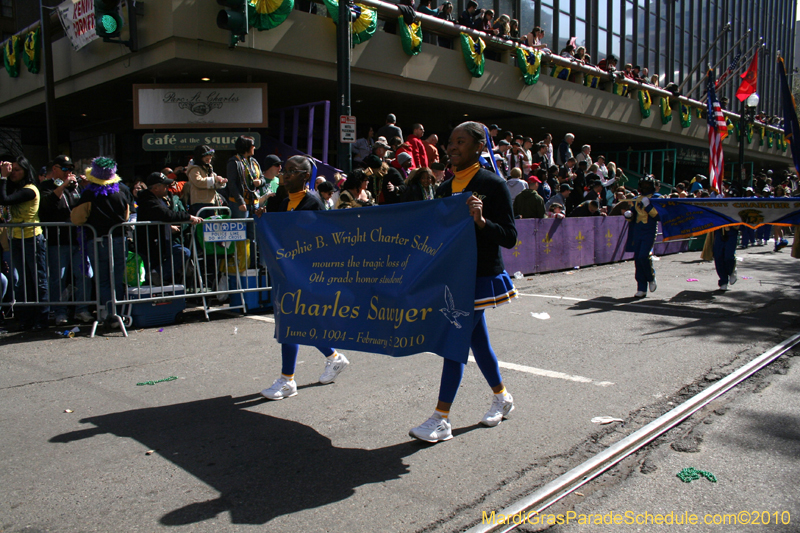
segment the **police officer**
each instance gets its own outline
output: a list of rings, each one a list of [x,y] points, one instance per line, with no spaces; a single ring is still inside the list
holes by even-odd
[[[650,292],[655,292],[657,286],[651,256],[657,232],[658,213],[649,200],[656,192],[656,181],[652,175],[646,175],[639,182],[639,196],[634,200],[633,209],[625,212],[625,216],[630,222],[630,227],[626,251],[634,253],[635,277],[637,284],[636,298],[642,298],[646,296],[649,287]]]

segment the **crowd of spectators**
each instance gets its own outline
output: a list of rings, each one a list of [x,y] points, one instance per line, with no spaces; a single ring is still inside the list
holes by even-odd
[[[68,306],[67,302],[94,301],[92,277],[99,276],[100,300],[108,303],[112,289],[120,300],[124,295],[124,267],[128,250],[143,256],[147,282],[156,285],[180,280],[190,252],[186,246],[191,237],[191,225],[199,223],[201,208],[226,206],[240,217],[276,210],[288,194],[281,184],[282,161],[277,155],[268,155],[261,166],[254,156],[253,138],[242,135],[236,142],[236,154],[227,161],[224,177],[214,170],[214,150],[208,146],[197,146],[187,165],[154,172],[126,186],[117,175],[114,161],[104,158],[76,163],[62,154],[37,172],[24,157],[0,164],[0,222],[20,223],[67,222],[94,229],[90,233],[77,227],[0,228],[3,259],[0,275],[0,295],[7,298],[8,286],[15,285],[18,298],[51,306],[19,307],[16,311],[22,329],[47,327],[49,311],[58,326],[68,323],[68,314],[83,322],[107,318],[84,304]],[[495,123],[486,127],[492,144],[482,156],[482,163],[506,179],[516,218],[552,218],[624,215],[637,195],[624,171],[602,154],[595,155],[589,143],[576,143],[576,135],[568,133],[557,143],[549,133],[536,141],[530,136],[504,131]],[[348,209],[435,199],[437,186],[454,175],[444,144],[420,122],[401,129],[394,114],[389,114],[381,127],[365,126],[352,150],[354,169],[349,175],[318,175],[311,193],[319,196],[325,209]],[[738,196],[776,197],[800,195],[798,176],[786,170],[779,174],[765,169],[739,187],[726,183],[724,194]],[[671,186],[657,187],[663,195],[676,198],[716,196],[707,178],[700,174]],[[127,221],[162,222],[102,241],[109,229]],[[766,230],[748,235],[743,243],[765,243],[769,236]],[[114,288],[110,285],[109,253],[115,256]],[[95,236],[99,237],[97,258],[89,244]],[[242,250],[242,261],[250,261],[249,248]]]

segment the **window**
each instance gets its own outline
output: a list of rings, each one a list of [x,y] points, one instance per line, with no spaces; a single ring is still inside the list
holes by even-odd
[[[514,8],[512,0],[499,0],[498,11],[495,15],[495,19],[499,18],[500,15],[505,14],[509,16],[512,19],[516,18],[516,14]]]
[[[3,18],[14,18],[13,0],[2,0],[2,5],[1,3],[2,10],[0,14]]]
[[[600,29],[598,31],[598,36],[597,49],[596,53],[589,53],[593,56],[595,64],[607,56],[607,31]]]
[[[598,27],[602,29],[608,29],[608,23],[607,0],[598,0]]]
[[[534,3],[522,0],[520,3],[521,10],[519,19],[520,25],[520,34],[523,36],[531,31],[535,24],[535,7]]]
[[[543,6],[542,4],[541,9],[540,26],[545,32],[545,34],[543,42],[545,43],[549,42],[553,42],[553,38],[552,34],[553,30],[553,12],[552,8]]]
[[[570,17],[568,13],[560,12],[559,15],[559,32],[557,48],[557,52],[559,53],[563,50],[571,36],[570,33]]]

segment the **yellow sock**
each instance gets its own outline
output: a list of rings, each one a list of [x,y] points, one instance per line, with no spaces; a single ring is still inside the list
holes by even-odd
[[[503,386],[502,390],[499,392],[494,393],[495,395],[504,396],[506,393],[506,388]]]
[[[434,415],[438,415],[439,417],[443,419],[447,419],[449,415],[449,411],[442,411],[438,409],[435,409],[434,414]]]

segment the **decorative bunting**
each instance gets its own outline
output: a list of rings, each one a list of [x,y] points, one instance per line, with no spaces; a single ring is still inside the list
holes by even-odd
[[[689,106],[680,103],[680,112],[681,128],[687,128],[691,125],[692,119],[691,110]]]
[[[727,130],[729,135],[733,132],[734,128],[734,124],[733,123],[729,117],[726,117],[726,122]]]
[[[13,35],[6,40],[3,48],[4,64],[7,72],[10,77],[15,78],[19,76],[20,64],[22,57],[22,42],[18,35]]]
[[[643,118],[647,118],[651,115],[651,110],[652,100],[649,91],[643,90],[638,90],[638,96],[640,111]]]
[[[668,98],[661,97],[661,114],[662,124],[668,124],[672,119],[672,110]]]
[[[785,152],[788,148],[788,141],[784,133],[781,136],[781,150]]]
[[[764,144],[764,139],[766,134],[765,129],[762,125],[760,128],[760,135],[759,146],[763,146]]]
[[[601,79],[600,77],[592,74],[586,73],[584,77],[584,85],[591,88],[599,88],[599,86]]]
[[[248,16],[250,25],[260,31],[273,29],[283,23],[291,12],[294,6],[294,0],[249,0],[248,5]]]
[[[703,117],[702,113],[703,109],[698,107],[699,108],[695,108],[697,118],[700,119],[704,118]]]
[[[537,50],[531,51],[527,51],[517,47],[515,50],[517,60],[517,64],[522,74],[523,82],[527,85],[534,85],[538,81],[541,69],[541,52]]]
[[[748,144],[752,143],[753,139],[753,124],[747,124],[745,131],[746,136]]]
[[[23,59],[23,61],[29,72],[36,75],[40,70],[41,38],[41,28],[38,27],[27,33],[25,37]]]
[[[351,8],[351,20],[352,46],[366,42],[374,35],[377,28],[377,10],[362,4],[354,4]],[[338,0],[323,0],[326,8],[334,23],[338,24]]]
[[[774,140],[774,132],[772,131],[768,131],[767,136],[767,140],[768,148],[773,148]]]
[[[570,68],[559,65],[554,65],[551,71],[550,75],[553,77],[564,80],[568,80],[570,76],[571,72]]]
[[[622,83],[618,83],[615,79],[612,89],[613,93],[623,97],[628,95],[629,89],[628,85]]]
[[[482,76],[484,72],[485,60],[484,56],[485,44],[481,37],[474,40],[468,34],[461,32],[461,42],[462,50],[466,65],[472,76],[477,78]]]
[[[420,21],[416,21],[410,25],[406,24],[402,15],[398,19],[398,25],[400,30],[400,34],[402,46],[405,53],[410,56],[414,56],[420,53],[422,41],[422,30]]]

